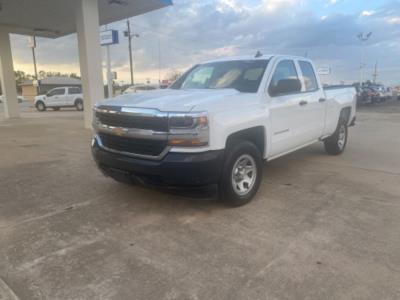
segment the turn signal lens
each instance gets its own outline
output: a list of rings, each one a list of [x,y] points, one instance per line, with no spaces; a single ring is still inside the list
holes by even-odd
[[[198,139],[185,139],[173,138],[169,140],[169,145],[172,146],[191,147],[202,146],[206,146],[208,143],[209,142],[201,141]]]

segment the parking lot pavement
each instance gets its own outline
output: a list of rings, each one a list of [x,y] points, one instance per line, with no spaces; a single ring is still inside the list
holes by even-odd
[[[0,292],[24,299],[400,299],[400,103],[391,102],[376,108],[363,108],[358,115],[358,125],[351,129],[348,147],[342,156],[326,156],[320,143],[266,164],[264,181],[255,200],[248,205],[237,209],[226,208],[213,198],[196,199],[133,186],[122,185],[102,176],[95,167],[90,154],[90,132],[82,129],[82,113],[67,111],[39,113],[26,112],[21,119],[0,122]]]

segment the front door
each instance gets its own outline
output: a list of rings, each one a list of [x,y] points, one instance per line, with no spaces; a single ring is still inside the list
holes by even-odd
[[[300,81],[297,68],[295,62],[291,59],[281,59],[275,66],[271,80],[268,87],[270,98],[268,106],[270,115],[271,125],[271,147],[268,153],[270,157],[277,156],[301,146],[307,142],[304,124],[308,122],[307,118],[306,106],[301,87],[299,82],[299,90],[286,93],[272,94],[271,91],[276,89],[280,80],[295,80]]]
[[[64,102],[65,88],[57,88],[52,90],[47,94],[46,101],[46,106],[51,107],[57,107],[62,106],[64,105],[63,100]]]

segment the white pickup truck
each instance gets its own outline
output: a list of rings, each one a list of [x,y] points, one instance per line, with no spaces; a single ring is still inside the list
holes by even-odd
[[[146,93],[123,95],[113,99],[99,102],[94,109],[93,126],[96,134],[92,142],[92,152],[97,165],[103,173],[119,181],[139,182],[153,185],[194,187],[218,184],[221,196],[230,205],[239,206],[249,202],[257,192],[262,178],[262,163],[276,158],[319,141],[323,142],[328,153],[335,155],[342,153],[347,143],[348,126],[354,125],[356,108],[356,90],[352,87],[323,89],[312,62],[307,58],[278,55],[256,55],[215,60],[194,66],[166,90],[150,91]]]
[[[44,111],[48,108],[55,110],[59,110],[60,108],[69,107],[75,107],[78,111],[82,111],[84,109],[83,98],[82,92],[80,87],[59,87],[48,91],[46,95],[40,95],[35,97],[34,105],[38,111]]]

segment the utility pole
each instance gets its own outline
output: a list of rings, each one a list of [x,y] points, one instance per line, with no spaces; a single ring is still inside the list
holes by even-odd
[[[130,71],[131,85],[134,85],[134,76],[133,67],[132,48],[132,38],[135,37],[139,38],[139,34],[131,33],[130,22],[128,18],[127,21],[127,29],[124,33],[125,37],[128,37],[128,47],[129,53],[130,67]]]
[[[362,42],[361,47],[362,47],[361,52],[360,71],[360,88],[362,87],[364,78],[364,69],[365,65],[364,60],[364,53],[365,49],[364,45],[367,40],[369,39],[372,34],[372,32],[366,33],[368,34],[361,33],[357,35],[358,39]]]
[[[161,50],[160,39],[158,39],[158,84],[161,85]]]
[[[375,65],[375,67],[373,75],[373,83],[376,83],[376,80],[378,76],[377,70],[377,66],[378,62],[376,62]]]
[[[29,37],[29,46],[32,50],[33,64],[34,68],[34,72],[35,80],[36,80],[38,84],[37,89],[37,93],[40,93],[40,88],[37,69],[36,55],[35,51],[36,45],[36,38],[34,34],[33,36]]]

